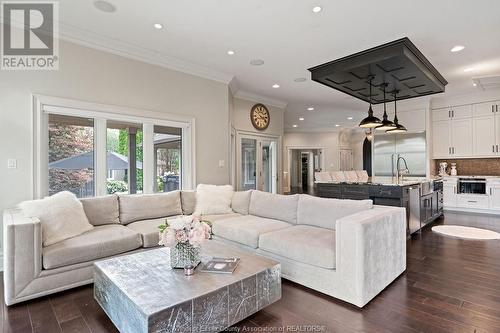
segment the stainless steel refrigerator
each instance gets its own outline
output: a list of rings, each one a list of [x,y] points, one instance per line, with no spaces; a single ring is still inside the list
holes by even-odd
[[[382,176],[397,177],[397,168],[396,164],[399,156],[405,158],[410,173],[404,176],[421,177],[426,177],[426,137],[425,132],[421,133],[383,134],[376,134],[374,137],[374,166],[373,170],[375,176]]]

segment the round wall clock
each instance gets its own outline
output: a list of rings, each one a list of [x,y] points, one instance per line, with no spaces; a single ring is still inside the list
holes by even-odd
[[[270,119],[270,115],[269,111],[265,105],[261,104],[257,104],[252,107],[252,108],[250,112],[250,116],[252,124],[257,130],[266,130],[269,125]]]

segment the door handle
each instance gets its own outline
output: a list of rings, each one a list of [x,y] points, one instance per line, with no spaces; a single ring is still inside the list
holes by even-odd
[[[477,203],[477,201],[469,200],[467,201],[470,203]]]
[[[451,156],[451,147],[449,147],[449,153]]]
[[[454,110],[452,110],[452,118],[454,118]]]
[[[492,194],[492,188],[489,189],[490,197]]]
[[[495,111],[495,105],[491,105],[491,110],[493,114]]]
[[[449,110],[449,118],[451,118],[451,110]]]
[[[492,145],[492,152],[495,152],[495,145]]]

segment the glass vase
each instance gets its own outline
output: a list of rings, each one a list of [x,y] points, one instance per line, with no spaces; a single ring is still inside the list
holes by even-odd
[[[191,265],[196,267],[200,262],[200,247],[195,247],[187,242],[185,243],[178,243],[174,246],[170,248],[170,263],[172,268],[183,268],[186,266]]]

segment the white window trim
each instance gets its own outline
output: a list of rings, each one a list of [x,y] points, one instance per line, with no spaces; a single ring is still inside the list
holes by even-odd
[[[181,181],[182,189],[195,189],[196,182],[195,118],[176,114],[111,105],[80,101],[43,95],[32,95],[33,129],[33,198],[37,199],[46,196],[48,192],[48,114],[52,113],[57,114],[94,119],[94,145],[95,171],[94,178],[96,186],[95,195],[106,195],[106,189],[106,119],[112,120],[139,123],[143,124],[144,142],[149,139],[152,143],[154,125],[177,127],[182,129],[182,160]],[[143,154],[144,176],[143,193],[153,193],[154,169],[154,153],[152,144],[145,144]]]

